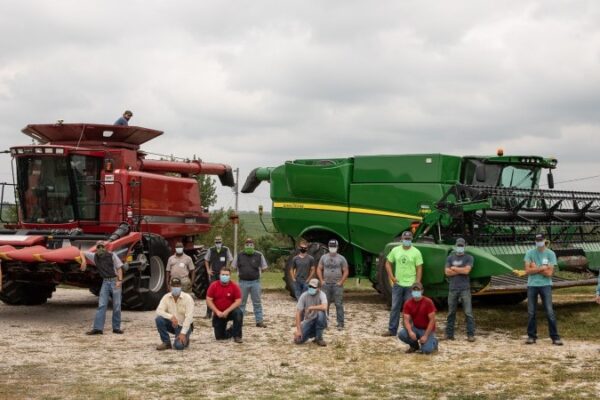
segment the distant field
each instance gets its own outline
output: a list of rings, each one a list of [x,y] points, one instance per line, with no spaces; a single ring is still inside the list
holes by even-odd
[[[265,229],[261,223],[258,213],[254,212],[246,211],[240,211],[240,218],[244,225],[244,227],[249,237],[257,238],[266,234]],[[274,232],[274,228],[272,223],[271,214],[267,212],[265,212],[262,217],[265,224],[270,232]]]

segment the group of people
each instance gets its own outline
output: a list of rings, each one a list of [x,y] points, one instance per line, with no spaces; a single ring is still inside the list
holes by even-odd
[[[237,343],[242,343],[244,317],[248,297],[252,299],[256,327],[266,328],[262,310],[260,276],[268,266],[263,254],[255,249],[254,242],[251,238],[246,239],[243,251],[234,257],[218,235],[213,246],[206,253],[204,263],[210,282],[206,296],[207,318],[212,319],[215,340],[233,339]],[[297,300],[295,319],[294,343],[300,344],[312,339],[320,346],[327,346],[323,336],[328,326],[328,318],[331,302],[335,303],[337,330],[344,330],[344,285],[349,273],[348,263],[344,256],[338,253],[339,243],[334,238],[328,242],[328,250],[317,260],[308,253],[309,245],[304,239],[299,242],[298,253],[291,260],[290,275]],[[433,301],[425,296],[422,282],[423,262],[422,254],[412,243],[413,235],[409,230],[401,235],[401,244],[390,251],[385,261],[385,267],[391,284],[392,300],[388,326],[382,337],[396,337],[408,345],[407,353],[419,352],[429,354],[438,350],[438,339],[436,335],[436,308]],[[195,272],[193,260],[185,254],[183,243],[176,243],[174,255],[167,262],[168,293],[164,295],[156,311],[156,327],[161,340],[158,351],[173,348],[181,350],[188,346],[193,328],[194,301],[192,294]],[[552,304],[552,278],[557,262],[556,254],[547,247],[544,235],[539,233],[535,238],[535,247],[527,251],[524,258],[525,270],[527,277],[528,320],[526,344],[535,344],[537,339],[536,307],[539,296],[546,312],[550,337],[554,345],[562,345]],[[475,342],[475,324],[471,299],[470,276],[474,263],[473,257],[466,253],[466,241],[460,237],[455,243],[453,250],[446,260],[444,271],[449,283],[447,316],[444,340],[455,340],[455,324],[459,301],[465,314],[467,341]],[[113,299],[112,333],[121,334],[120,295],[123,278],[122,263],[116,255],[107,251],[105,242],[98,242],[95,253],[81,252],[81,269],[85,270],[87,262],[92,260],[103,279],[99,294],[99,306],[89,335],[102,334],[109,297]],[[238,270],[238,284],[231,279],[232,269]],[[600,303],[600,278],[596,293],[596,302]],[[169,334],[176,336],[172,344]]]

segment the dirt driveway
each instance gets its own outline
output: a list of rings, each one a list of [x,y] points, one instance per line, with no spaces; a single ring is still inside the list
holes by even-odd
[[[108,324],[104,335],[90,337],[83,334],[91,327],[97,299],[86,290],[58,289],[48,305],[32,307],[11,307],[0,303],[0,398],[15,399],[22,398],[71,399],[90,398],[106,399],[209,398],[489,398],[600,398],[600,342],[567,341],[560,349],[544,339],[534,346],[524,346],[521,339],[499,330],[478,332],[478,341],[474,344],[464,341],[464,326],[459,326],[459,341],[442,342],[439,353],[432,356],[402,354],[405,347],[393,338],[383,338],[378,335],[386,327],[388,312],[372,292],[356,292],[346,295],[346,331],[327,330],[325,338],[329,344],[325,349],[309,343],[301,346],[292,344],[294,304],[289,296],[280,291],[265,293],[263,299],[267,329],[255,328],[252,314],[245,319],[244,344],[215,342],[208,321],[201,318],[205,311],[204,302],[197,302],[194,334],[190,348],[183,352],[170,351],[158,352],[153,349],[159,342],[154,326],[154,312],[123,312],[124,335],[112,334]],[[440,314],[438,333],[446,315]]]

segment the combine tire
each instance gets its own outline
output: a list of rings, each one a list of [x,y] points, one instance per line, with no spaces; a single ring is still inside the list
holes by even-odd
[[[132,268],[125,272],[123,284],[122,299],[123,308],[131,310],[145,311],[156,309],[162,297],[166,292],[167,288],[166,275],[166,267],[167,261],[171,253],[167,242],[162,236],[151,234],[145,234],[143,237],[143,254],[146,258],[146,264],[142,269]]]
[[[391,307],[392,295],[392,286],[385,267],[386,257],[382,252],[378,259],[376,279],[376,284],[373,285],[378,291],[383,296],[388,307]]]
[[[0,293],[0,300],[9,305],[28,305],[28,306],[45,304],[57,287],[54,285],[43,285],[19,282],[3,279],[2,291]]]
[[[292,260],[298,253],[297,249],[292,252],[286,261],[283,280],[284,280],[286,289],[289,293],[291,297],[295,298],[295,293],[294,286],[291,273],[292,265]],[[328,251],[327,247],[324,244],[316,242],[310,242],[307,253],[312,256],[315,260],[315,269],[322,255],[326,254]]]
[[[207,252],[207,249],[202,249],[193,257],[195,268],[195,280],[193,283],[192,290],[195,295],[198,299],[205,299],[207,290],[210,283],[209,277],[206,271],[204,262],[204,258]]]

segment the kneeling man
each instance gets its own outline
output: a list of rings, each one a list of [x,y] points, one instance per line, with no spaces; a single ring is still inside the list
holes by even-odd
[[[310,338],[315,338],[314,342],[320,346],[326,346],[326,342],[323,339],[323,332],[327,326],[327,316],[326,314],[328,303],[326,295],[319,288],[319,279],[310,279],[308,286],[308,290],[301,295],[297,303],[296,316],[296,328],[294,340],[297,345],[305,342]]]
[[[219,280],[212,283],[208,289],[206,299],[207,307],[213,311],[212,325],[213,325],[216,340],[226,340],[232,337],[236,343],[243,343],[242,337],[243,313],[240,308],[241,300],[241,292],[240,288],[236,283],[231,281],[231,270],[227,267],[223,267],[220,272]],[[233,321],[232,327],[227,328],[228,321]]]
[[[156,311],[157,316],[155,320],[157,329],[162,343],[157,348],[157,350],[165,350],[173,347],[177,350],[182,350],[189,346],[190,336],[193,330],[194,300],[190,295],[182,291],[182,284],[180,278],[172,278],[170,283],[171,291],[163,296]],[[172,346],[171,343],[169,334],[175,334],[175,339]]]
[[[412,294],[412,298],[405,303],[403,310],[403,317],[404,327],[398,335],[399,339],[410,346],[405,353],[412,353],[419,350],[426,355],[437,351],[438,347],[438,342],[435,336],[435,313],[437,311],[433,302],[430,298],[423,296],[423,287],[420,282],[416,282],[411,286]]]

